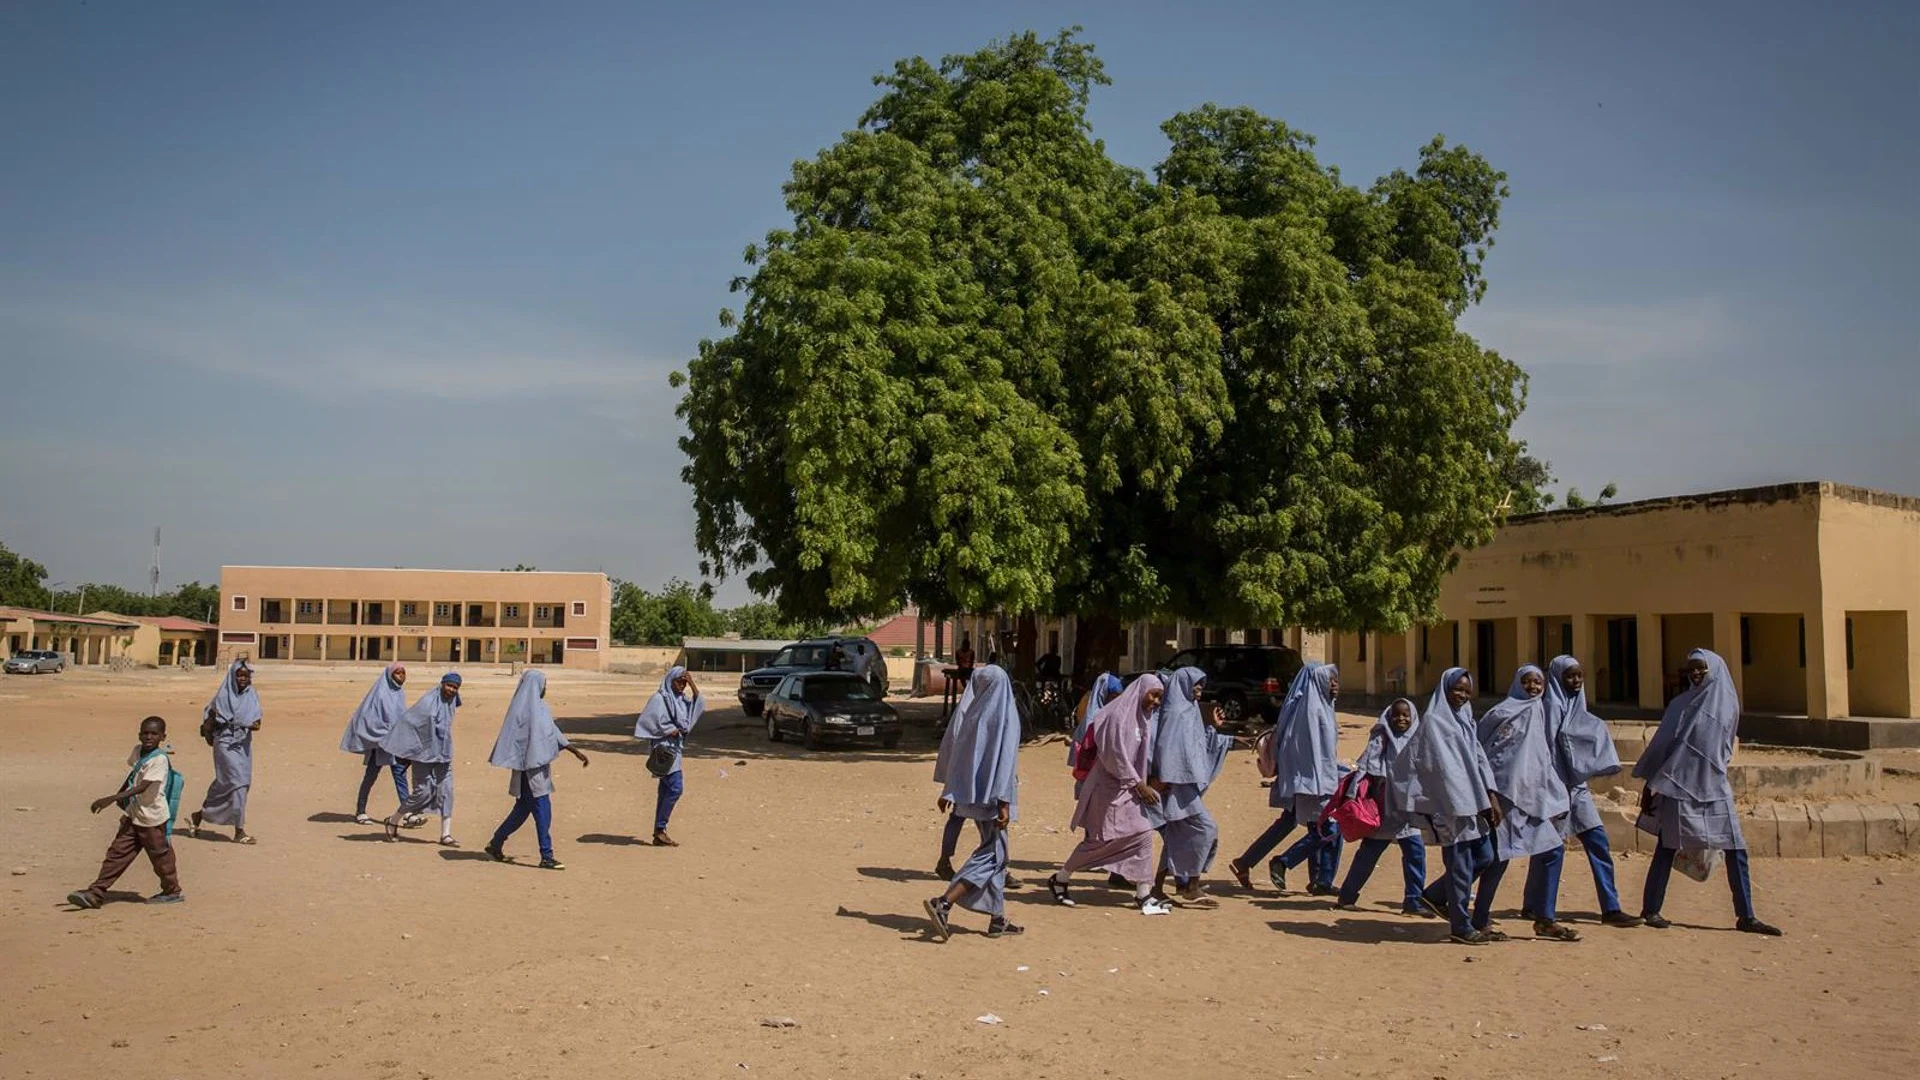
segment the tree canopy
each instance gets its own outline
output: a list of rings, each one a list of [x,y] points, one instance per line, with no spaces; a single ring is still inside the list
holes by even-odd
[[[614,642],[632,645],[679,646],[686,637],[717,637],[731,632],[744,638],[796,640],[829,632],[826,622],[791,619],[781,614],[776,605],[761,602],[730,609],[714,608],[712,587],[704,584],[698,586],[674,577],[655,593],[628,581],[614,579],[610,629]]]
[[[1162,613],[1243,625],[1397,628],[1430,613],[1458,548],[1485,542],[1522,449],[1507,434],[1525,401],[1525,374],[1457,329],[1456,319],[1481,296],[1506,178],[1476,154],[1435,137],[1410,168],[1356,189],[1313,156],[1313,138],[1252,110],[1206,105],[1165,122],[1170,149],[1151,177],[1113,162],[1086,119],[1092,91],[1109,81],[1092,47],[1068,31],[1046,40],[1030,32],[936,64],[914,57],[875,79],[880,96],[838,143],[795,165],[784,190],[793,223],[747,249],[741,311],[720,313],[726,336],[703,342],[678,384],[699,546],[713,575],[740,573],[790,615],[835,619],[886,614],[911,601],[929,612],[1001,609],[1122,617]]]
[[[169,592],[150,595],[110,584],[88,583],[52,591],[43,584],[48,573],[43,565],[15,553],[0,542],[0,603],[42,610],[80,614],[103,611],[140,616],[177,616],[217,622],[219,606],[219,586],[202,584],[196,581],[184,584]]]

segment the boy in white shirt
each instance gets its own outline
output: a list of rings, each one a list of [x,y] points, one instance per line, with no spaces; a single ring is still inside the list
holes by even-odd
[[[124,812],[117,832],[105,856],[98,879],[85,890],[69,894],[67,900],[82,910],[100,908],[114,882],[130,867],[142,849],[146,852],[161,883],[161,892],[150,898],[147,903],[176,903],[184,901],[169,834],[172,812],[166,792],[172,770],[167,751],[162,748],[166,735],[166,722],[158,716],[149,716],[139,726],[139,744],[127,760],[131,770],[120,792],[93,800],[90,811],[96,814],[117,803]]]

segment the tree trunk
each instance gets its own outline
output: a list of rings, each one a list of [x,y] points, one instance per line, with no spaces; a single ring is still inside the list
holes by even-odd
[[[1079,686],[1088,683],[1094,675],[1102,671],[1118,672],[1124,651],[1124,627],[1118,619],[1105,616],[1076,616],[1074,685]]]
[[[1038,637],[1037,617],[1031,613],[1023,613],[1017,619],[1014,662],[1014,677],[1020,681],[1030,683],[1035,679]]]

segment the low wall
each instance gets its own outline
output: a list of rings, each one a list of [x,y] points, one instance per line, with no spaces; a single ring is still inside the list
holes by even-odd
[[[647,675],[664,675],[669,668],[681,662],[683,650],[678,647],[632,646],[608,648],[606,670],[613,673]]]

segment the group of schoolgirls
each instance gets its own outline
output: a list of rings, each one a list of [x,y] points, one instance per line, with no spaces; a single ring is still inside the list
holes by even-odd
[[[1337,668],[1308,663],[1291,683],[1278,723],[1260,745],[1278,818],[1229,868],[1241,887],[1251,890],[1250,869],[1303,824],[1307,835],[1270,865],[1270,877],[1283,891],[1285,869],[1308,862],[1310,894],[1335,896],[1337,907],[1355,911],[1359,893],[1388,847],[1401,848],[1405,914],[1446,919],[1451,942],[1477,946],[1508,939],[1491,919],[1496,893],[1512,859],[1528,859],[1522,910],[1540,940],[1574,942],[1581,934],[1558,919],[1557,900],[1567,841],[1578,839],[1592,868],[1605,926],[1666,928],[1664,893],[1675,865],[1701,880],[1724,857],[1739,931],[1774,936],[1782,932],[1754,916],[1747,854],[1727,773],[1740,706],[1724,661],[1709,650],[1696,650],[1687,661],[1687,688],[1672,702],[1633,771],[1644,783],[1637,826],[1658,839],[1638,916],[1621,908],[1607,836],[1588,783],[1622,768],[1607,725],[1587,709],[1583,673],[1573,656],[1519,668],[1505,698],[1475,720],[1473,678],[1461,667],[1445,671],[1423,710],[1402,697],[1383,710],[1353,768],[1342,766],[1337,753]],[[1110,673],[1098,676],[1083,701],[1069,751],[1077,798],[1071,825],[1086,836],[1046,884],[1056,904],[1073,907],[1072,877],[1081,870],[1105,870],[1111,886],[1133,889],[1135,906],[1144,915],[1218,906],[1200,884],[1218,848],[1218,829],[1203,799],[1236,741],[1200,701],[1205,672],[1186,668],[1142,675],[1127,686]],[[1016,818],[1018,720],[1006,672],[992,665],[975,672],[945,734],[935,772],[951,822],[974,821],[981,845],[957,872],[950,864],[953,828],[939,867],[950,887],[924,904],[937,937],[946,940],[955,904],[989,915],[989,937],[1022,932],[1004,918],[1008,824]],[[1360,844],[1344,883],[1334,885],[1343,838]],[[1426,847],[1439,845],[1444,871],[1426,882]],[[1161,859],[1153,861],[1154,834],[1161,836]]]

